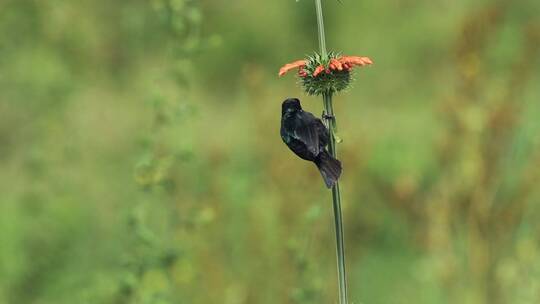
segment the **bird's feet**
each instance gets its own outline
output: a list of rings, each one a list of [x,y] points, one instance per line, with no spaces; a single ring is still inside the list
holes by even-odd
[[[324,111],[323,110],[322,117],[322,118],[329,121],[330,120],[334,120],[335,118],[335,116],[334,115],[330,115],[328,114]]]

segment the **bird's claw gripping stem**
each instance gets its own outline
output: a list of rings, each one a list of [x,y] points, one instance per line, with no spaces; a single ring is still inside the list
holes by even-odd
[[[337,134],[337,129],[335,125],[335,117],[336,116],[327,114],[326,111],[323,110],[322,117],[326,126],[330,131],[333,135],[337,143],[341,143],[343,141],[342,140]],[[330,121],[334,121],[334,125],[332,126],[331,127]]]
[[[328,120],[334,120],[335,118],[335,116],[334,115],[330,115],[328,114],[324,111],[323,110],[322,117],[323,119]]]

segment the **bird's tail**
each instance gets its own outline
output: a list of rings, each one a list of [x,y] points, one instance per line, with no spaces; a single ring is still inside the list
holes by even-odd
[[[324,180],[327,187],[331,188],[335,185],[338,180],[340,176],[342,171],[341,162],[333,157],[326,151],[322,151],[319,155],[315,162]]]

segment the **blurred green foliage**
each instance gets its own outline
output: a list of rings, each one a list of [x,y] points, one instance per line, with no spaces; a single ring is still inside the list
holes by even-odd
[[[0,304],[116,303],[335,303],[336,290],[335,256],[330,198],[314,168],[292,156],[279,139],[280,102],[287,97],[300,96],[306,109],[321,114],[322,106],[319,98],[304,96],[292,77],[276,78],[279,66],[317,50],[315,11],[311,1],[269,1],[147,0],[124,1],[0,0]],[[343,189],[349,281],[353,303],[385,304],[414,303],[527,304],[540,303],[540,190],[540,104],[540,26],[538,1],[400,1],[325,1],[328,43],[331,50],[372,57],[376,65],[356,72],[354,87],[335,99],[342,143],[338,148],[344,164]]]

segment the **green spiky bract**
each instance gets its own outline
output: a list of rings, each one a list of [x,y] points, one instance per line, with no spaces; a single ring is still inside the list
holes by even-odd
[[[316,95],[318,96],[327,93],[333,94],[341,91],[347,88],[351,80],[351,72],[344,69],[341,71],[329,69],[329,64],[331,59],[336,59],[340,57],[340,54],[335,52],[329,52],[327,56],[325,57],[318,53],[314,53],[314,55],[310,56],[306,59],[307,63],[303,70],[308,74],[305,77],[299,76],[302,85],[307,94],[312,95]],[[321,65],[324,66],[326,71],[322,72],[316,76],[312,76],[316,68]],[[325,72],[329,70],[329,74]]]

